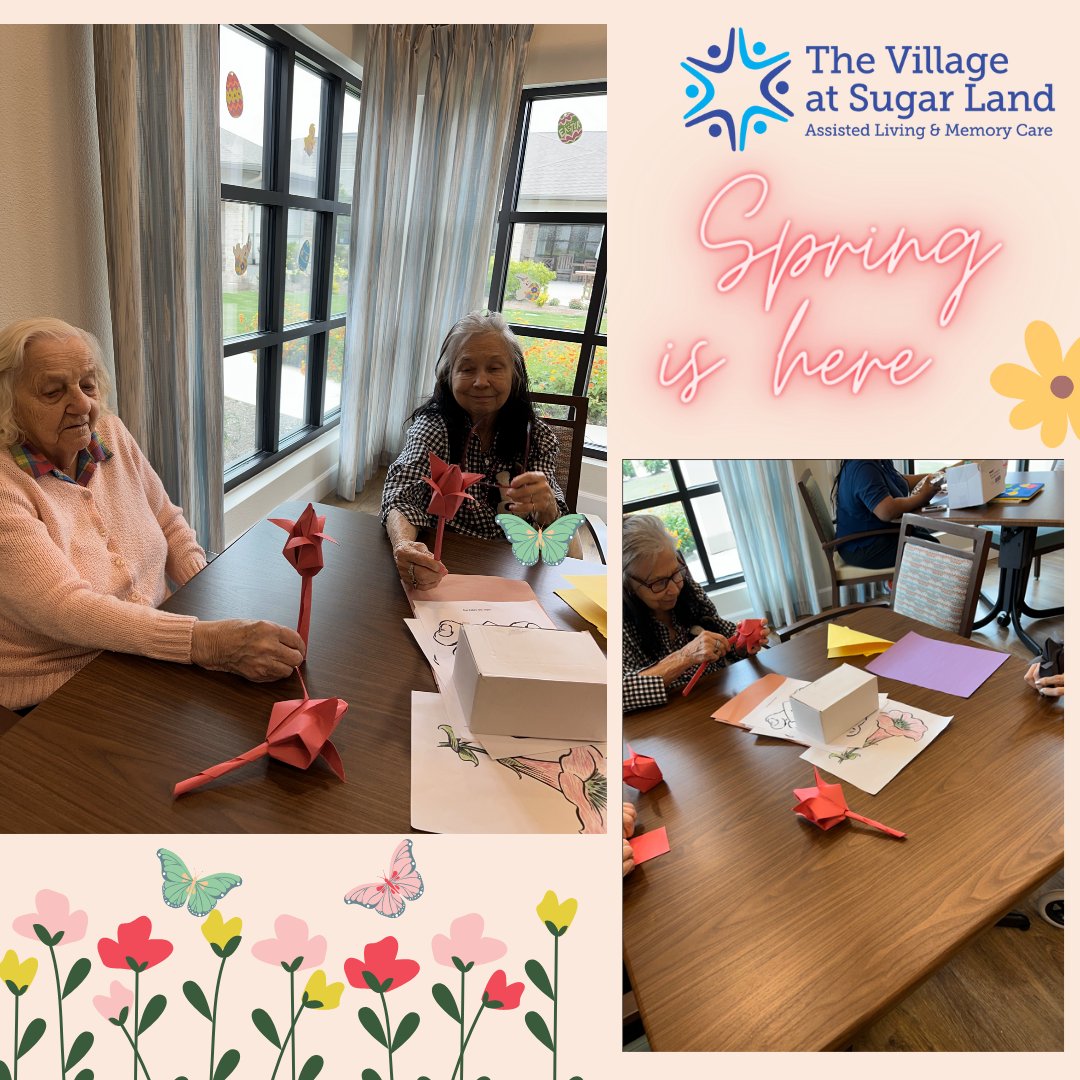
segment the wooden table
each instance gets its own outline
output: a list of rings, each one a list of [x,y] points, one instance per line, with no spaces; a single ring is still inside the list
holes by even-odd
[[[1027,606],[1025,599],[1031,567],[1035,554],[1038,527],[1062,527],[1064,523],[1064,471],[1045,472],[1016,472],[1007,474],[1007,483],[1043,482],[1044,488],[1026,503],[1006,504],[989,503],[981,506],[923,513],[929,519],[946,519],[960,524],[1000,528],[998,594],[990,613],[974,622],[973,630],[985,626],[996,618],[1004,625],[1011,623],[1016,634],[1035,655],[1041,653],[1041,646],[1026,632],[1021,623],[1022,614],[1035,618],[1055,617],[1063,614],[1064,608],[1037,609]]]
[[[303,673],[312,697],[337,696],[349,701],[349,710],[334,736],[349,780],[343,785],[321,761],[305,773],[265,758],[176,801],[170,795],[174,783],[261,743],[273,702],[302,696],[297,677],[274,684],[251,684],[237,676],[119,654],[103,653],[26,718],[18,718],[0,738],[0,811],[5,832],[407,832],[410,828],[410,692],[436,689],[431,672],[403,622],[410,609],[394,568],[390,547],[379,520],[366,514],[323,505],[328,530],[340,543],[326,546],[324,570],[314,579],[309,654]],[[166,603],[167,609],[208,618],[261,618],[296,625],[301,578],[280,554],[286,534],[264,520],[237,541]],[[598,572],[595,566],[569,559],[558,568],[520,566],[507,544],[473,539],[446,531],[443,559],[452,572],[488,574],[527,579],[555,624],[575,631],[591,627],[554,594],[563,574]],[[274,516],[296,518],[306,504],[290,503],[276,509]]]
[[[880,678],[879,686],[898,701],[955,717],[949,727],[875,797],[845,785],[851,808],[908,833],[902,841],[850,822],[824,832],[794,816],[792,789],[813,784],[813,769],[798,757],[803,747],[755,736],[710,719],[711,711],[767,671],[811,680],[840,662],[827,660],[824,625],[702,681],[690,697],[624,718],[624,736],[636,751],[656,757],[667,781],[646,794],[633,793],[643,831],[666,825],[672,852],[638,867],[624,883],[624,950],[645,1030],[655,1051],[765,1051],[838,1049],[1063,864],[1063,707],[1037,695],[1023,683],[1024,662],[1012,657],[968,700]],[[955,643],[965,640],[883,609],[866,609],[844,619],[850,627],[895,641],[908,630]],[[848,659],[863,668],[870,657]]]

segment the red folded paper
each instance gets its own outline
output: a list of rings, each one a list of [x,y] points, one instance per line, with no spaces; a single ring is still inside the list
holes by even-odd
[[[268,519],[274,524],[288,532],[289,536],[282,553],[302,577],[300,609],[297,630],[307,646],[310,620],[312,578],[324,567],[322,548],[322,540],[337,541],[324,533],[325,517],[315,513],[313,505],[309,504],[296,521],[285,519]]]
[[[744,619],[737,624],[736,633],[728,638],[730,646],[734,649],[742,648],[746,656],[756,654],[764,644],[766,637],[762,632],[765,625],[765,619]],[[697,670],[682,691],[682,696],[688,696],[711,662],[707,660],[700,664]]]
[[[793,809],[796,814],[826,830],[838,824],[848,817],[874,827],[894,837],[904,838],[906,834],[849,810],[840,784],[825,783],[815,767],[816,786],[802,789],[794,789],[794,793],[799,802]]]
[[[348,708],[348,703],[338,698],[310,699],[301,677],[304,699],[279,702],[273,705],[266,740],[258,746],[230,760],[202,771],[197,775],[175,785],[174,797],[187,793],[247,763],[266,755],[300,769],[306,769],[321,755],[335,774],[344,782],[345,776],[340,756],[330,737]]]
[[[428,512],[438,517],[437,531],[433,555],[437,561],[441,558],[441,549],[445,523],[455,515],[466,499],[473,500],[473,496],[467,493],[465,489],[483,478],[483,474],[465,472],[457,465],[449,465],[434,453],[429,453],[429,459],[431,476],[425,478],[425,482],[434,490],[428,505]]]
[[[654,758],[643,755],[638,755],[628,744],[627,748],[629,756],[623,763],[623,779],[626,784],[643,792],[649,791],[663,780],[662,773]]]

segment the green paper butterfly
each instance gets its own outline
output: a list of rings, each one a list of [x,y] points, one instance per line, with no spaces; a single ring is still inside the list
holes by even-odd
[[[166,849],[158,849],[157,855],[161,863],[163,882],[162,893],[166,904],[173,908],[182,907],[186,901],[189,913],[199,918],[205,917],[230,890],[242,884],[242,879],[237,875],[226,873],[213,874],[203,877],[195,877],[180,857]]]
[[[557,566],[566,558],[570,541],[585,519],[584,514],[567,514],[545,528],[541,529],[514,515],[501,514],[496,516],[496,521],[512,545],[514,555],[524,566],[534,566],[542,556],[545,565]]]

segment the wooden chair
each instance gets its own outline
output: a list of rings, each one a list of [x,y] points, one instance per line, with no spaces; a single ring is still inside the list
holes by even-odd
[[[938,543],[916,535],[913,530],[924,527],[925,518],[915,514],[905,514],[901,520],[896,564],[891,572],[894,582],[891,599],[830,609],[777,630],[782,642],[803,630],[867,606],[891,606],[893,610],[921,622],[967,637],[971,634],[988,551],[989,535],[986,530],[945,521],[935,522],[935,533],[961,538],[969,547],[959,549],[945,543]]]
[[[573,259],[570,254],[565,253],[557,255],[555,266],[556,278],[559,280],[570,280],[572,276],[573,266]]]
[[[883,535],[895,534],[895,530],[885,528],[837,537],[834,524],[825,498],[811,471],[807,469],[801,476],[797,485],[828,563],[831,578],[832,608],[840,605],[840,587],[888,581],[893,577],[893,568],[871,569],[852,566],[846,563],[838,551],[838,546],[851,540]]]

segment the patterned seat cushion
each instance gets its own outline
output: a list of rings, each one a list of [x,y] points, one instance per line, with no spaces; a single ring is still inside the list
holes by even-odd
[[[893,608],[898,613],[944,630],[960,632],[973,564],[970,560],[957,557],[946,547],[936,545],[932,548],[911,543],[905,544],[901,566],[895,582]]]

